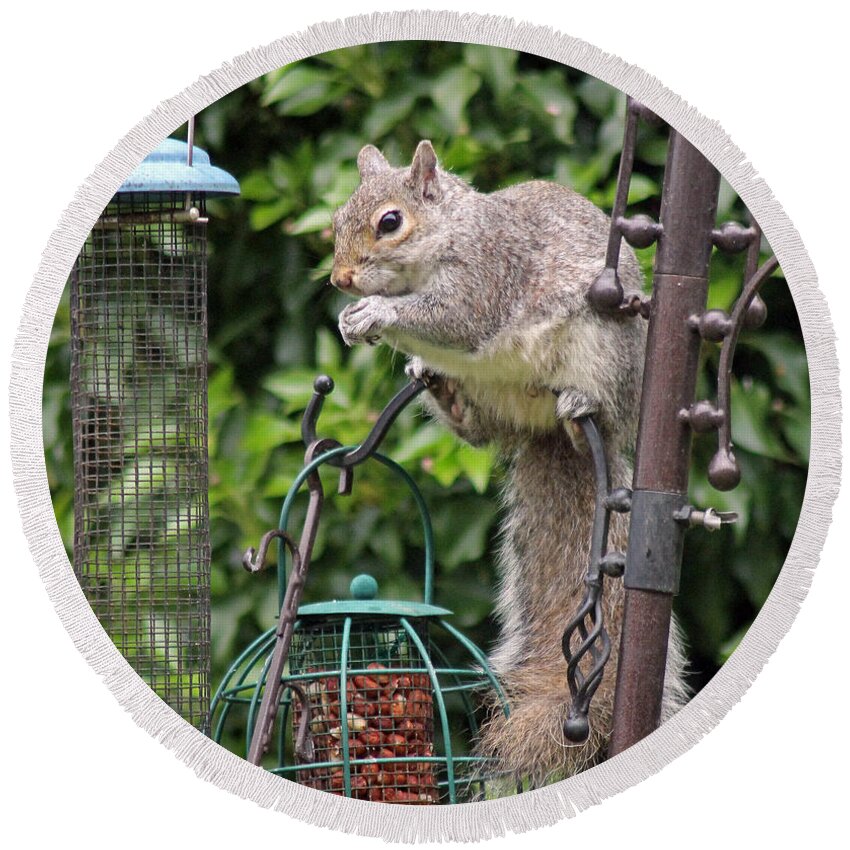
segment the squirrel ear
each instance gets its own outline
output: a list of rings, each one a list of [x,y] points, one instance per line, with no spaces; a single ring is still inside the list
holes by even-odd
[[[373,175],[390,168],[389,163],[377,148],[372,145],[365,145],[358,154],[357,163],[361,178]]]
[[[438,200],[440,193],[440,189],[437,171],[437,158],[433,147],[430,141],[424,140],[418,144],[410,169],[410,182],[414,188],[420,191],[423,197],[429,200]]]

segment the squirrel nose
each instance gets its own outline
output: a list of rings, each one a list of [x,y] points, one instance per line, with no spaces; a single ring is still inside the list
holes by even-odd
[[[332,272],[331,277],[331,283],[335,286],[342,289],[350,288],[353,284],[353,270],[348,267],[344,267]]]

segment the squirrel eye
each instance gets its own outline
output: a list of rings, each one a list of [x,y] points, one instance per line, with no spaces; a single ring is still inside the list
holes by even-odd
[[[390,233],[396,230],[400,227],[402,220],[401,212],[395,209],[384,214],[379,221],[377,229],[379,235]]]

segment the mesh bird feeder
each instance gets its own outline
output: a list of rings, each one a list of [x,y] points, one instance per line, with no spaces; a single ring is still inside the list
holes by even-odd
[[[96,223],[77,260],[71,276],[71,396],[75,478],[74,570],[91,606],[113,642],[152,689],[190,723],[205,729],[209,711],[210,628],[206,394],[207,390],[207,345],[206,200],[210,195],[239,193],[238,183],[227,173],[211,166],[206,152],[193,147],[190,121],[190,142],[167,139],[124,182]]]
[[[487,692],[489,702],[507,714],[507,703],[483,653],[445,619],[452,612],[433,604],[433,538],[427,506],[414,481],[398,464],[375,450],[396,413],[425,386],[415,381],[390,403],[362,445],[343,447],[333,441],[316,439],[313,427],[323,396],[332,390],[330,379],[320,378],[302,429],[308,446],[306,462],[284,501],[279,528],[265,535],[257,555],[250,549],[242,562],[252,572],[263,569],[270,540],[278,538],[278,588],[280,612],[279,623],[258,638],[232,663],[212,702],[213,738],[218,741],[237,728],[244,736],[246,758],[278,775],[322,791],[371,801],[413,804],[455,803],[485,796],[489,765],[467,752],[469,741],[477,733],[476,698]],[[299,605],[324,497],[317,469],[326,464],[341,466],[340,493],[350,490],[352,467],[371,458],[403,479],[419,507],[425,541],[422,601],[380,599],[376,580],[365,574],[355,576],[350,586],[351,599]],[[306,482],[311,495],[300,543],[296,544],[286,532],[293,501]],[[292,572],[288,576],[283,562],[286,548],[292,554]]]

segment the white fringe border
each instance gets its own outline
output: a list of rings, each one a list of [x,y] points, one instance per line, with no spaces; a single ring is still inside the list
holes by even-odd
[[[476,840],[553,824],[645,779],[696,744],[744,694],[790,626],[808,590],[828,528],[840,478],[840,398],[833,326],[812,265],[797,233],[767,186],[724,132],[642,70],[581,41],[551,30],[505,18],[448,12],[412,11],[360,16],[318,25],[237,57],[162,104],[124,137],[77,192],[51,237],[26,301],[13,354],[11,393],[13,471],[25,533],[52,602],[78,649],[138,724],[176,754],[201,777],[237,795],[305,821],[339,830],[404,842]],[[280,780],[211,742],[164,704],[135,673],[104,632],[83,595],[66,556],[55,521],[44,468],[41,416],[41,392],[46,349],[58,302],[72,264],[96,218],[132,169],[162,140],[200,110],[249,81],[284,64],[336,48],[392,40],[446,40],[512,48],[545,57],[585,71],[637,98],[686,136],[711,160],[756,216],[787,277],[802,324],[812,387],[812,431],[811,462],[802,513],[788,557],[768,600],[734,654],[717,675],[686,707],[649,737],[602,765],[540,791],[504,799],[453,806],[405,807],[402,818],[395,807],[345,799]]]

